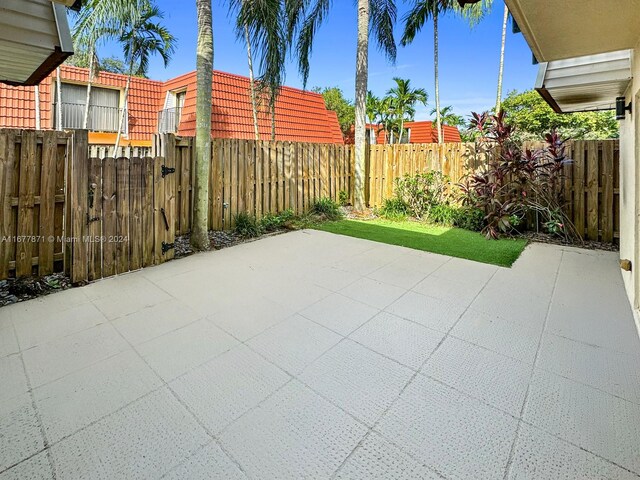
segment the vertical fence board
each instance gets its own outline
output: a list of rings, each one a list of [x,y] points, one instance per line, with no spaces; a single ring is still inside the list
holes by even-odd
[[[19,176],[18,218],[17,227],[17,236],[19,240],[16,243],[16,276],[21,277],[30,276],[32,272],[32,254],[34,243],[30,238],[33,233],[35,191],[36,187],[36,135],[34,131],[22,131],[22,139]]]
[[[155,219],[154,204],[154,159],[150,157],[146,157],[142,159],[142,186],[143,190],[142,195],[142,219],[143,243],[142,248],[143,262],[143,266],[151,266],[154,262],[154,236],[155,228],[154,223]]]
[[[579,234],[585,236],[585,174],[586,162],[584,141],[576,141],[574,145],[574,175],[573,179],[574,183],[574,224]]]
[[[165,160],[161,157],[154,158],[153,180],[154,208],[154,264],[158,265],[164,262],[164,257],[162,253],[162,243],[167,241],[167,237],[166,233],[168,229],[163,214],[165,194],[165,182],[162,176],[162,166]]]
[[[112,239],[107,239],[107,241],[113,240],[115,242],[116,258],[116,270],[117,274],[129,272],[129,227],[130,213],[129,209],[130,185],[129,159],[125,157],[116,158],[116,207],[117,211],[116,218],[116,236]]]
[[[599,209],[598,205],[599,193],[599,161],[598,163],[599,144],[595,142],[587,142],[587,162],[586,166],[587,174],[586,192],[587,222],[587,237],[593,239],[598,239],[599,224],[598,219],[598,213]]]
[[[71,236],[74,240],[72,246],[71,281],[74,283],[86,281],[88,276],[87,253],[87,244],[83,239],[86,235],[87,228],[86,219],[88,200],[88,131],[79,130],[74,133],[73,138],[70,184],[69,189],[71,193],[71,203],[67,211],[71,211]]]
[[[88,234],[91,239],[88,245],[88,279],[91,280],[102,278],[102,224],[103,220],[102,207],[102,160],[96,156],[89,159],[89,188],[92,195],[89,200],[88,212],[89,218]]]
[[[103,160],[102,167],[103,182],[102,186],[103,230],[102,234],[104,239],[103,248],[103,275],[106,277],[111,276],[116,274],[116,245],[108,239],[113,239],[117,234],[117,175],[116,162],[115,158],[109,157]]]
[[[144,267],[144,256],[143,252],[144,248],[143,223],[143,216],[142,205],[144,193],[143,182],[143,160],[139,157],[134,157],[130,159],[130,204],[129,211],[130,215],[129,226],[130,250],[129,251],[130,257],[129,266],[130,270],[136,270]]]
[[[602,222],[601,226],[602,232],[602,242],[608,243],[612,243],[614,238],[614,143],[610,141],[603,143],[602,168],[602,194],[601,198],[602,212]]]
[[[57,157],[57,136],[55,132],[51,131],[46,131],[43,137],[41,170],[40,179],[41,183],[40,188],[40,212],[39,231],[40,241],[38,245],[39,249],[38,258],[38,275],[43,276],[53,273],[54,269],[54,255],[55,241],[51,240],[55,233],[55,188],[56,176],[55,176]]]

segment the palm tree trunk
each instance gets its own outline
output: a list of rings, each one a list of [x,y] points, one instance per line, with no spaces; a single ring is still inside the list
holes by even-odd
[[[501,103],[503,83],[504,66],[505,54],[506,38],[508,22],[509,10],[505,4],[504,14],[502,34],[501,53],[500,58],[500,63],[498,81],[497,97],[496,106],[496,114],[501,110]]]
[[[369,0],[358,0],[358,19],[357,42],[355,97],[355,179],[354,206],[357,211],[363,210],[365,206],[365,181],[366,159],[366,103],[368,84],[368,55],[369,33],[370,7]]]
[[[259,142],[260,137],[257,106],[256,89],[255,85],[253,63],[252,52],[248,27],[245,23],[244,31],[247,50],[250,84],[250,91],[254,128],[255,140]]]
[[[124,99],[122,111],[120,115],[118,132],[115,144],[114,152],[114,156],[117,156],[117,152],[119,147],[123,128],[124,128],[125,115],[127,114],[127,109],[128,97],[132,75],[133,65],[130,61],[129,75],[128,76],[124,94]]]
[[[56,101],[57,105],[56,114],[56,130],[62,130],[62,105],[61,98],[62,100],[61,89],[61,69],[59,66],[56,70]]]
[[[436,119],[436,124],[438,132],[438,143],[443,144],[443,137],[440,106],[439,85],[439,47],[438,24],[438,8],[436,5],[433,16],[434,28],[434,62],[435,84]]]
[[[40,96],[40,92],[39,85],[35,85],[34,89],[35,111],[35,129],[40,131],[41,127],[41,113]]]
[[[192,230],[190,240],[192,247],[196,250],[207,250],[210,245],[208,234],[209,179],[211,157],[211,123],[212,101],[213,61],[214,56],[211,0],[196,0],[198,28],[197,53],[197,86],[196,109],[196,150],[194,188],[194,206]]]
[[[402,143],[402,139],[404,131],[404,118],[402,118],[401,121],[400,133],[399,135],[398,144]]]
[[[90,59],[89,68],[89,74],[87,86],[86,90],[86,94],[85,107],[83,119],[83,129],[88,129],[89,112],[90,108],[90,102],[92,83],[95,72],[95,52],[93,46],[89,50]]]
[[[275,102],[274,100],[271,106],[271,139],[272,141],[276,141],[276,107]]]

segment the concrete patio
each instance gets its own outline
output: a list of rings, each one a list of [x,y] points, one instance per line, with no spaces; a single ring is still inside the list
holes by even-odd
[[[184,259],[0,310],[0,479],[326,479],[603,479],[640,479],[640,343],[623,287],[616,254],[531,244],[512,270],[314,231],[301,231]]]

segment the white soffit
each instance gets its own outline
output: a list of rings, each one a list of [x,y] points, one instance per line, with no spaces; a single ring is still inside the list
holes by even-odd
[[[623,95],[632,79],[632,50],[622,50],[614,52],[553,61],[541,64],[535,88],[557,113],[565,113],[605,110],[615,109],[616,97]]]

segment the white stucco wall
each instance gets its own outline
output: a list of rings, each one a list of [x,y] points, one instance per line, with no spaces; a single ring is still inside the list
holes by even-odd
[[[633,81],[625,95],[627,103],[633,101],[633,114],[627,114],[626,119],[620,123],[620,255],[621,259],[627,259],[632,261],[633,272],[622,271],[628,295],[633,307],[637,312],[640,305],[640,247],[638,234],[640,207],[640,192],[638,188],[638,179],[640,175],[640,156],[638,151],[640,147],[640,42],[635,48],[632,61]]]

